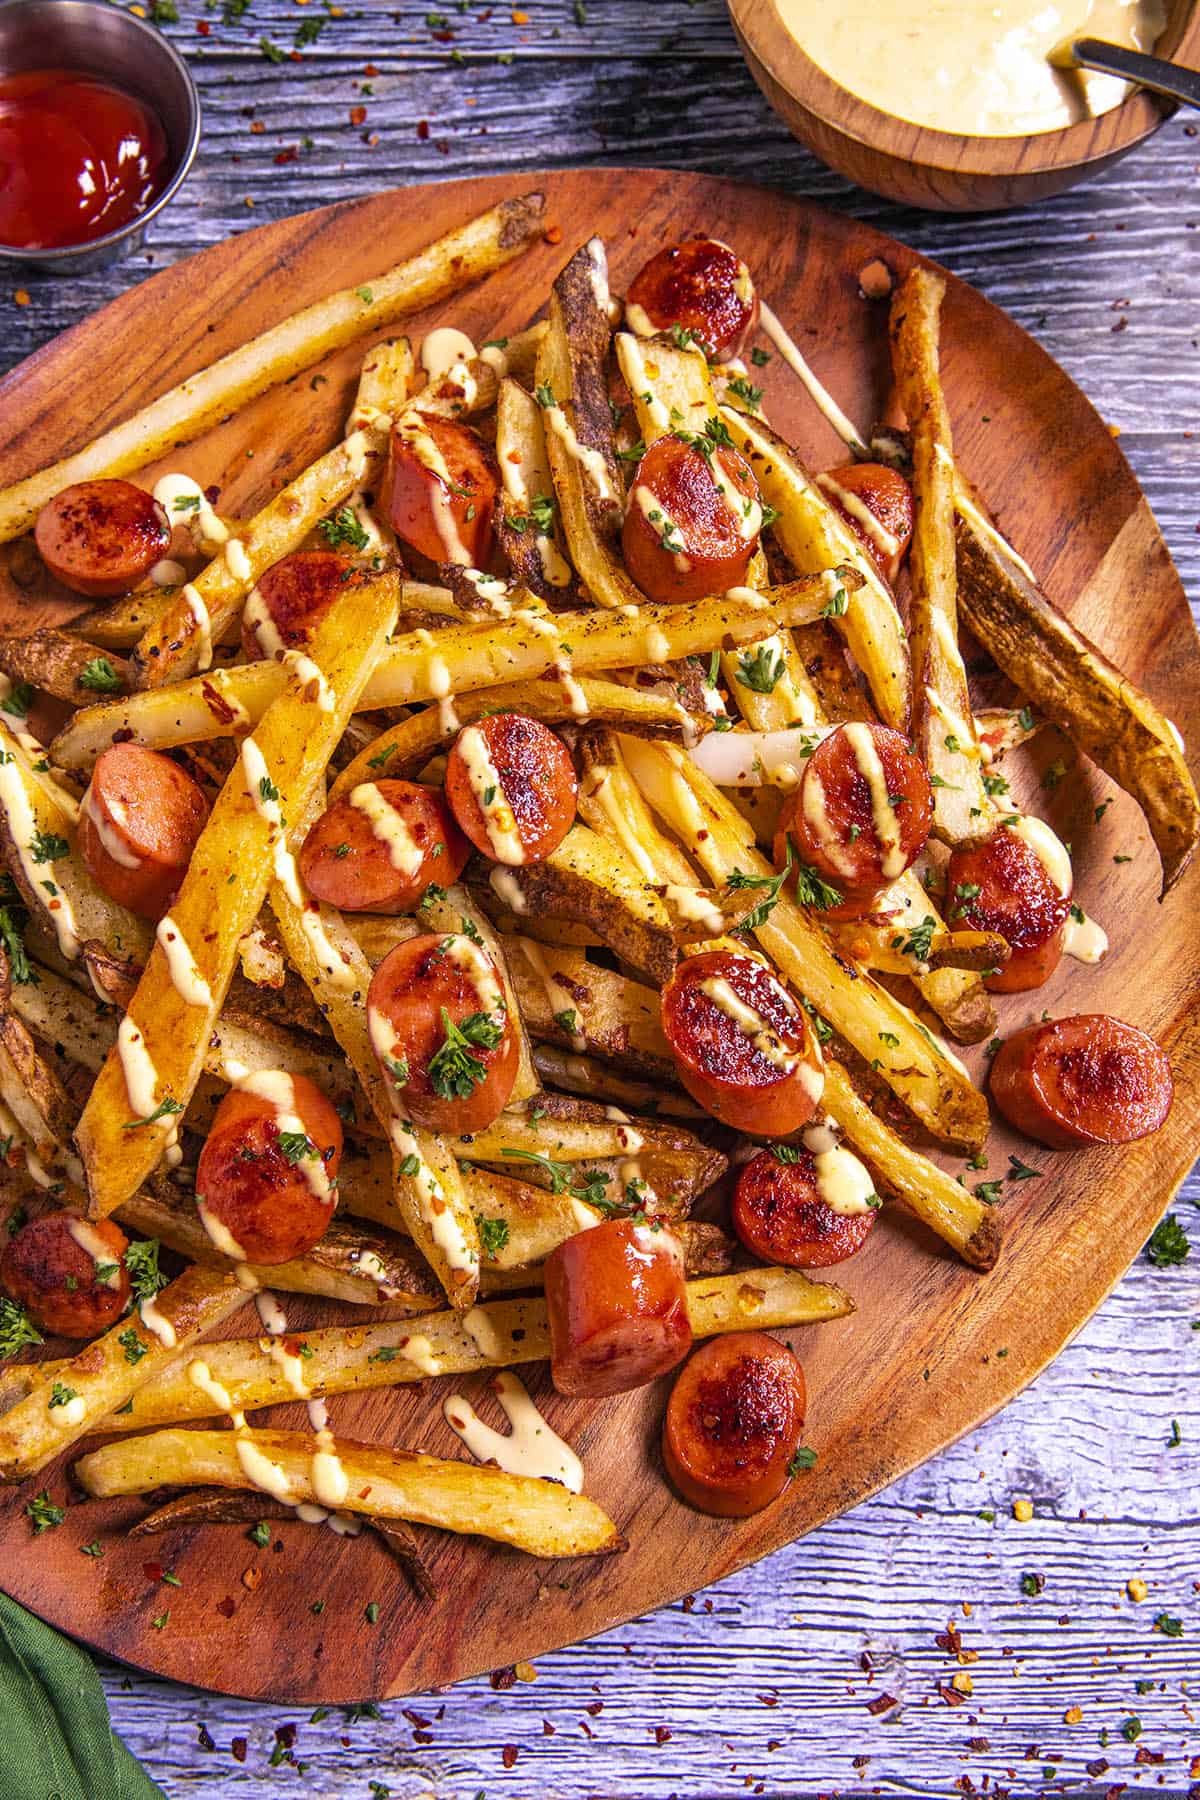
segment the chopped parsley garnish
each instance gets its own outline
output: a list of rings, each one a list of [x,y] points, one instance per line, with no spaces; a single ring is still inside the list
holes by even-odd
[[[6,1297],[0,1296],[0,1358],[10,1357],[26,1345],[37,1346],[44,1341],[21,1306]]]
[[[163,1118],[180,1114],[184,1109],[181,1104],[169,1095],[164,1098],[150,1115],[126,1122],[121,1129],[128,1131],[139,1129],[152,1124]]]
[[[848,596],[844,587],[839,587],[822,608],[820,613],[825,617],[840,617],[845,615],[848,609]]]
[[[406,1086],[410,1078],[410,1067],[407,1057],[385,1057],[385,1065],[395,1085],[399,1087]]]
[[[374,768],[380,768],[384,767],[400,746],[393,742],[382,749],[368,759],[368,766]]]
[[[989,796],[996,797],[1009,791],[1009,784],[1003,776],[999,774],[983,773],[983,784],[986,792]]]
[[[330,516],[319,520],[318,527],[331,549],[345,544],[360,551],[368,547],[370,539],[353,508],[344,506]]]
[[[1010,1165],[1005,1178],[1012,1181],[1021,1181],[1039,1177],[1042,1172],[1025,1164],[1015,1155],[1010,1154],[1009,1161]]]
[[[730,379],[727,384],[728,391],[741,399],[750,410],[757,410],[763,397],[764,390],[750,383],[745,377],[739,375]]]
[[[787,858],[784,869],[777,875],[757,877],[748,875],[735,866],[725,884],[727,893],[761,888],[765,890],[764,897],[760,904],[740,922],[739,929],[755,929],[766,920],[778,899],[780,891],[794,863],[790,841],[787,847]]]
[[[639,437],[637,441],[625,449],[617,449],[615,453],[618,460],[633,462],[639,462],[646,452],[645,440]]]
[[[443,1006],[440,1012],[445,1039],[428,1064],[428,1076],[435,1093],[446,1099],[468,1097],[487,1076],[486,1064],[472,1052],[474,1047],[494,1051],[502,1039],[504,1027],[491,1014],[480,1011],[469,1016],[456,1026]]]
[[[38,978],[29,961],[25,950],[22,933],[29,914],[22,908],[5,905],[0,907],[0,935],[9,963],[12,980],[19,985],[37,984]]]
[[[86,689],[107,693],[115,693],[120,691],[123,684],[107,657],[98,656],[84,665],[77,678],[78,685]]]
[[[744,651],[739,655],[736,679],[742,685],[755,692],[765,695],[771,694],[785,670],[784,655],[769,642],[759,646],[754,652]]]
[[[1170,1214],[1160,1222],[1151,1236],[1146,1247],[1146,1253],[1150,1261],[1157,1267],[1175,1266],[1184,1262],[1190,1253],[1190,1245],[1187,1236],[1176,1215]]]
[[[772,1154],[781,1164],[790,1165],[798,1163],[802,1153],[799,1148],[785,1143],[773,1143],[770,1148]]]
[[[56,834],[44,832],[39,829],[34,832],[30,845],[33,861],[38,864],[57,861],[65,857],[69,852],[69,845],[66,839]]]
[[[124,1254],[124,1263],[130,1278],[132,1292],[135,1300],[149,1299],[168,1284],[169,1277],[159,1269],[160,1244],[158,1238],[131,1241]],[[111,1265],[99,1265],[96,1270],[96,1278],[101,1279],[103,1269]]]
[[[842,904],[844,896],[837,889],[825,881],[818,872],[805,863],[797,860],[797,874],[796,895],[799,904],[821,912]]]
[[[978,1184],[972,1190],[974,1194],[983,1204],[991,1206],[998,1203],[1001,1196],[1001,1183],[999,1179]]]
[[[90,1543],[80,1547],[81,1554],[96,1559],[103,1557],[104,1551],[98,1540],[94,1540]]]
[[[1154,1618],[1153,1627],[1164,1636],[1173,1639],[1181,1638],[1184,1634],[1183,1621],[1178,1617],[1174,1617],[1163,1611]]]
[[[25,1511],[31,1522],[34,1535],[39,1535],[44,1531],[61,1525],[65,1518],[65,1509],[52,1503],[47,1490],[43,1489],[37,1496],[26,1505]]]
[[[267,802],[278,802],[281,793],[268,774],[260,779],[258,786],[260,797]]]
[[[818,1460],[818,1453],[810,1447],[804,1446],[799,1446],[794,1453],[788,1464],[788,1472],[789,1476],[795,1476],[802,1472],[810,1471],[816,1464]]]
[[[76,1390],[56,1380],[52,1385],[51,1394],[48,1403],[48,1410],[67,1406],[70,1402],[78,1397]]]
[[[306,1133],[302,1131],[290,1131],[278,1133],[278,1147],[288,1162],[295,1165],[306,1159],[320,1160],[318,1150]]]
[[[419,1158],[414,1154],[409,1154],[402,1159],[399,1165],[399,1172],[401,1176],[409,1178],[415,1177],[419,1172],[421,1166]]]
[[[485,1256],[493,1258],[508,1245],[510,1235],[510,1227],[508,1221],[502,1218],[476,1214],[475,1219],[481,1246]]]
[[[557,401],[552,387],[548,382],[536,385],[534,392],[534,397],[538,405],[545,409],[551,409],[557,407]]]
[[[272,1533],[269,1523],[264,1520],[259,1520],[250,1530],[247,1535],[251,1541],[261,1548],[265,1548],[270,1542]]]
[[[770,353],[756,346],[751,351],[751,361],[757,367],[764,367],[770,362],[771,358]]]
[[[901,1040],[898,1035],[885,1031],[879,1031],[878,1036],[880,1041],[890,1048],[899,1048]]]
[[[669,328],[668,334],[672,342],[678,349],[685,350],[700,344],[699,334],[693,329],[684,327],[677,323],[673,323]]]
[[[926,962],[931,954],[932,938],[936,928],[936,922],[933,916],[927,914],[921,923],[911,928],[906,935],[902,935],[892,940],[892,947],[900,950],[903,955],[914,957],[917,961]]]
[[[506,1147],[501,1154],[507,1158],[532,1162],[540,1166],[549,1176],[551,1193],[555,1195],[566,1193],[596,1207],[602,1208],[607,1204],[603,1191],[609,1180],[608,1174],[595,1169],[580,1182],[573,1179],[574,1172],[573,1165],[559,1162],[540,1154]]]
[[[573,1037],[578,1035],[578,1016],[575,1009],[565,1009],[554,1014],[554,1021],[566,1034]]]
[[[373,293],[370,287],[364,285],[356,288],[355,293],[364,305],[370,306],[373,302],[374,298]]]
[[[1022,731],[1027,733],[1033,731],[1035,723],[1032,710],[1028,705],[1024,705],[1017,714],[1018,723]]]
[[[123,1349],[126,1362],[134,1366],[147,1354],[150,1347],[140,1338],[136,1329],[132,1326],[119,1335],[117,1340]]]
[[[11,685],[9,691],[0,698],[0,709],[18,718],[25,718],[34,699],[34,689],[30,683],[23,681],[17,681]]]

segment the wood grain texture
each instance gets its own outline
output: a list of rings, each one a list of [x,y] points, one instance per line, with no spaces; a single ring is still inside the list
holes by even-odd
[[[1195,1672],[1194,1651],[1151,1630],[1162,1606],[1200,1630],[1190,1583],[1200,1544],[1195,1492],[1200,1424],[1191,1320],[1200,1315],[1200,1256],[1179,1270],[1155,1271],[1142,1259],[1100,1313],[1036,1384],[989,1425],[857,1511],[720,1585],[687,1616],[675,1607],[539,1663],[539,1684],[497,1694],[478,1681],[416,1706],[434,1725],[428,1746],[397,1702],[377,1721],[258,1708],[113,1669],[105,1676],[117,1725],[173,1797],[198,1789],[265,1800],[281,1791],[367,1796],[373,1778],[400,1796],[553,1795],[720,1795],[892,1789],[949,1796],[986,1775],[1022,1795],[1044,1788],[1032,1745],[1060,1772],[1046,1791],[1097,1792],[1119,1779],[1187,1791],[1190,1727],[1180,1683]],[[884,205],[819,168],[768,110],[736,55],[719,0],[632,10],[621,0],[590,0],[583,28],[565,4],[531,8],[531,25],[514,32],[503,13],[460,28],[466,68],[432,39],[419,4],[341,20],[300,63],[269,67],[254,48],[260,31],[289,43],[297,15],[283,0],[259,0],[240,32],[213,24],[214,44],[195,37],[200,9],[183,0],[175,40],[191,53],[206,101],[206,135],[197,172],[160,226],[146,260],[69,284],[25,276],[29,308],[0,303],[0,356],[13,362],[147,272],[249,223],[383,185],[465,171],[637,157],[772,180],[884,225],[970,279],[1035,332],[1120,431],[1186,581],[1200,577],[1200,539],[1195,535],[1194,332],[1200,278],[1193,246],[1195,143],[1178,120],[1110,177],[1032,212],[978,219],[934,218]],[[958,1598],[974,1604],[966,1645],[980,1649],[975,1703],[952,1712],[933,1690],[955,1667],[931,1642]],[[858,1655],[864,1642],[898,1661],[908,1698],[900,1727],[866,1713]],[[381,142],[370,147],[348,123],[366,62],[383,71],[366,103]],[[278,1728],[297,1727],[304,1777],[268,1765]],[[1135,1710],[1162,1765],[1139,1766],[1117,1726]],[[1018,1528],[1005,1509],[1018,1491],[1036,1498],[1037,1524]],[[1124,1579],[1139,1570],[1152,1581],[1144,1607],[1123,1601]],[[1029,1567],[1047,1574],[1045,1595],[1024,1600],[1018,1578]],[[272,160],[308,135],[314,146],[286,166]],[[1112,1773],[1089,1779],[1084,1763],[1109,1757]],[[1180,1418],[1183,1445],[1166,1450],[1171,1416]],[[997,1507],[994,1527],[975,1519],[979,1505]],[[521,1746],[514,1769],[503,1768],[503,1746]],[[1072,1702],[1083,1706],[1080,1724],[1062,1723]]]

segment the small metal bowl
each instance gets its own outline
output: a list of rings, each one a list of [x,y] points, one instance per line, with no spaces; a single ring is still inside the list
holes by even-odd
[[[134,15],[105,0],[5,0],[0,6],[0,76],[41,68],[62,68],[109,80],[144,102],[160,119],[167,141],[169,175],[163,190],[145,210],[120,228],[81,244],[32,250],[0,245],[0,261],[36,267],[51,272],[80,272],[105,267],[141,245],[146,225],[166,206],[182,183],[194,158],[200,135],[201,111],[197,90],[185,62],[161,34]]]

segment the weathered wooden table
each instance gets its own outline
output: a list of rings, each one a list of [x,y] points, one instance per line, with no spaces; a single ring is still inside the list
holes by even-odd
[[[871,1503],[694,1601],[545,1660],[511,1687],[480,1682],[375,1716],[279,1714],[106,1669],[115,1724],[170,1795],[272,1796],[611,1797],[1004,1793],[1103,1795],[1129,1784],[1172,1796],[1200,1795],[1200,1247],[1187,1264],[1156,1270],[1144,1257],[1053,1369],[996,1421]],[[19,278],[0,294],[0,363],[8,366],[154,268],[260,221],[390,185],[570,163],[645,163],[704,169],[786,187],[869,218],[939,259],[1004,306],[1046,344],[1113,423],[1152,501],[1187,585],[1200,594],[1198,407],[1200,148],[1195,126],[1176,120],[1111,176],[1031,212],[958,219],[903,212],[850,188],[797,147],[759,96],[740,60],[720,0],[527,0],[524,10],[443,2],[317,6],[317,0],[183,0],[168,33],[188,54],[204,94],[205,134],[196,170],[140,257],[88,279]],[[1174,1210],[1199,1247],[1196,1176]],[[1030,1523],[1013,1519],[1014,1496],[1034,1501]],[[1148,1592],[1135,1604],[1126,1585],[1138,1577]],[[902,1704],[872,1713],[883,1693]]]

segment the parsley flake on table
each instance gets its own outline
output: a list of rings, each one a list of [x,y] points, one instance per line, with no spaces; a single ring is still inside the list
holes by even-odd
[[[1170,1214],[1157,1225],[1146,1246],[1146,1253],[1150,1261],[1157,1267],[1166,1267],[1178,1265],[1184,1262],[1190,1253],[1190,1244],[1186,1233],[1174,1214]]]
[[[65,1509],[56,1505],[51,1501],[47,1490],[43,1490],[25,1506],[25,1511],[30,1520],[34,1535],[39,1535],[46,1530],[54,1528],[62,1524],[65,1518]]]

